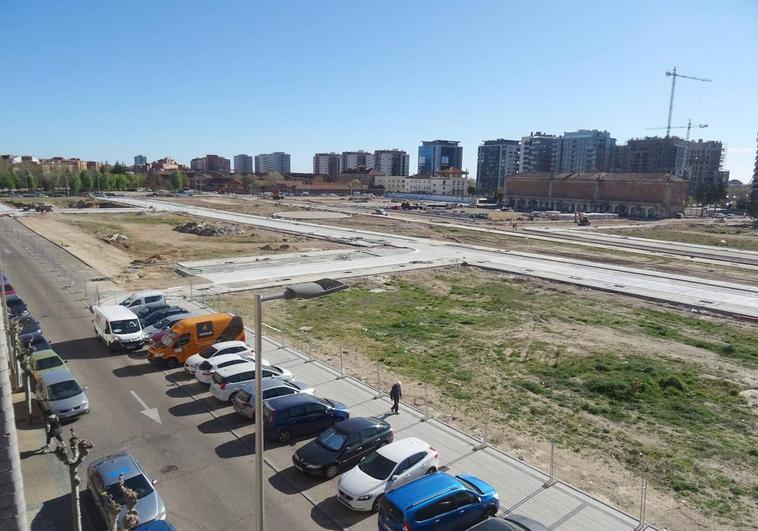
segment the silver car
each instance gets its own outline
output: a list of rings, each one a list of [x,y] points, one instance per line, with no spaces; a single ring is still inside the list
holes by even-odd
[[[314,395],[316,390],[310,385],[302,382],[288,381],[277,378],[264,378],[262,381],[262,394],[264,402],[268,399],[289,394],[304,393]],[[239,414],[252,419],[254,416],[255,404],[255,380],[245,386],[242,390],[235,395],[232,402],[234,408]]]
[[[151,481],[143,469],[129,453],[124,452],[99,459],[90,464],[87,469],[88,488],[96,505],[102,516],[108,529],[113,528],[113,521],[108,509],[108,499],[110,495],[120,505],[124,504],[122,490],[119,485],[120,477],[124,477],[125,486],[135,491],[138,498],[136,508],[141,524],[156,520],[164,520],[166,516],[166,510],[164,502],[159,494],[154,488],[155,481]],[[123,529],[123,519],[126,513],[125,505],[117,517],[118,529]]]
[[[65,368],[45,372],[40,374],[35,393],[41,409],[46,415],[55,414],[61,419],[72,418],[89,412],[89,402],[85,392],[86,388],[79,385],[70,371]]]

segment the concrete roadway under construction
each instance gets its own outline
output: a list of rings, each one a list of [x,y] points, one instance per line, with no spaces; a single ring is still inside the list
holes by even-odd
[[[689,307],[758,320],[758,287],[754,286],[580,260],[518,252],[404,236],[237,213],[171,202],[131,198],[112,198],[116,202],[133,207],[188,214],[214,220],[256,226],[270,230],[336,241],[354,246],[356,250],[300,253],[243,259],[226,259],[183,263],[179,266],[189,274],[207,279],[212,285],[204,287],[209,292],[249,289],[310,280],[327,276],[345,278],[457,264],[464,264],[506,273],[532,276]]]

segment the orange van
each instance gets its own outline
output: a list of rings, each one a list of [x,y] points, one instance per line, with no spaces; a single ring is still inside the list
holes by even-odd
[[[180,321],[173,325],[169,332],[164,335],[160,342],[151,346],[148,352],[148,358],[151,363],[169,368],[174,368],[185,362],[189,357],[202,351],[216,342],[238,340],[245,340],[245,333],[241,317],[228,313],[217,313],[188,318]]]

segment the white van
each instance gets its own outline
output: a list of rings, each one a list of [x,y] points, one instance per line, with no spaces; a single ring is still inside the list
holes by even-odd
[[[126,350],[140,349],[143,345],[143,334],[139,319],[131,310],[120,305],[109,305],[105,306],[92,306],[93,324],[97,336],[105,342],[111,352],[121,349]]]
[[[150,290],[134,292],[118,304],[127,308],[135,314],[139,314],[139,311],[146,307],[152,307],[166,304],[165,295],[159,291]]]

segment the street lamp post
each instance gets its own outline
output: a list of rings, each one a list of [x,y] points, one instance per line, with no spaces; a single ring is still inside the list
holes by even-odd
[[[263,472],[263,450],[264,442],[262,404],[262,361],[263,357],[262,346],[262,303],[268,301],[282,299],[309,299],[327,295],[347,289],[348,285],[334,279],[323,279],[313,282],[296,284],[286,288],[283,292],[268,295],[254,294],[254,332],[255,376],[255,406],[254,410],[255,420],[255,444],[254,481],[255,531],[265,531]]]

